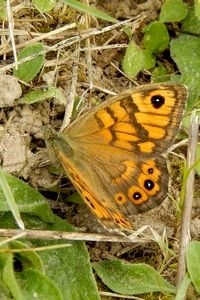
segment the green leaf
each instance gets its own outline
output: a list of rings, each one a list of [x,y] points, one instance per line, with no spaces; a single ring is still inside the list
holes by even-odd
[[[6,177],[6,173],[1,169],[0,170],[0,190],[2,190],[4,196],[9,207],[12,212],[13,215],[16,221],[16,222],[21,229],[25,229],[23,228],[25,227],[20,215],[17,204],[16,203],[15,199],[10,186],[8,182]]]
[[[118,20],[99,10],[94,7],[89,6],[79,1],[75,0],[64,0],[62,1],[71,7],[79,11],[87,13],[93,16],[101,19],[107,21],[114,23],[117,23],[118,21]]]
[[[191,279],[198,293],[200,293],[200,242],[198,241],[194,241],[190,242],[187,248],[186,252],[187,268]]]
[[[200,20],[195,14],[194,7],[192,7],[188,9],[188,13],[186,17],[182,22],[182,31],[185,31],[189,33],[187,34],[193,33],[199,35],[200,33]]]
[[[162,22],[178,22],[182,20],[186,17],[187,13],[187,6],[183,1],[179,0],[166,0],[163,4],[161,8],[160,16],[159,21]]]
[[[181,300],[186,299],[187,293],[187,291],[191,282],[191,281],[188,275],[186,274],[182,282],[181,281],[181,285],[180,285],[176,294],[175,300]]]
[[[35,78],[35,77],[39,72],[43,65],[44,61],[44,55],[38,54],[39,53],[44,50],[43,49],[43,44],[41,43],[36,43],[28,46],[21,51],[18,55],[18,60],[23,59],[30,56],[36,56],[28,61],[20,64],[18,66],[18,70],[14,69],[13,74],[21,80],[28,82]]]
[[[27,184],[13,176],[9,174],[5,173],[5,176],[14,198],[20,212],[26,213],[30,213],[33,215],[38,217],[47,222],[51,222],[53,217],[53,214],[50,209],[45,198],[35,189],[31,187]],[[10,208],[2,189],[1,187],[0,190],[0,212],[5,212],[10,211]]]
[[[123,59],[122,66],[122,67],[124,71],[128,77],[133,78],[141,71],[144,65],[144,61],[143,52],[133,41],[131,41],[126,49],[125,55]]]
[[[6,20],[7,19],[6,8],[6,0],[0,0],[0,20]]]
[[[74,192],[74,193],[68,196],[65,200],[66,202],[70,202],[79,204],[83,204],[83,200],[79,193],[78,192]]]
[[[195,0],[194,3],[195,13],[198,19],[200,20],[200,4],[199,0]]]
[[[34,0],[32,1],[33,3],[39,11],[44,12],[42,13],[48,12],[52,9],[53,9],[56,3],[56,0]]]
[[[123,30],[126,34],[128,37],[130,41],[133,35],[133,31],[131,27],[129,26],[125,26],[123,29]]]
[[[9,289],[14,299],[19,300],[25,300],[22,295],[21,289],[16,280],[15,273],[13,267],[13,254],[9,253],[3,254],[5,253],[0,253],[0,259],[4,264],[2,269],[1,267],[1,276],[5,284]]]
[[[10,293],[7,287],[0,281],[0,299],[3,300],[13,300],[13,298]]]
[[[170,44],[170,48],[171,56],[175,62],[181,74],[181,82],[187,86],[189,91],[189,96],[187,104],[187,110],[190,111],[192,110],[194,106],[199,109],[200,103],[198,99],[200,96],[200,71],[199,73],[200,67],[200,39],[196,37],[182,34],[176,39],[172,40]]]
[[[61,91],[62,90],[54,87],[49,87],[49,88],[45,90],[44,88],[43,90],[31,91],[29,92],[19,99],[18,103],[21,104],[31,104],[39,102],[46,100],[50,98],[57,98],[61,104],[65,104],[66,106],[66,99]]]
[[[42,300],[46,299],[51,300],[63,300],[62,294],[61,293],[59,289],[53,281],[49,278],[43,274],[35,270],[30,269],[19,273],[20,272],[16,273],[17,280],[19,285],[21,288],[23,296],[24,297],[20,299],[32,299],[36,298],[38,300]]]
[[[40,240],[28,241],[27,246],[23,246],[22,243],[16,242],[12,242],[10,246],[11,249],[15,248],[20,249],[30,247],[30,251],[10,254],[7,250],[5,253],[0,252],[0,277],[1,279],[5,264],[8,265],[6,272],[6,285],[12,294],[19,294],[17,299],[22,300],[33,299],[33,291],[35,288],[35,292],[44,295],[36,299],[49,299],[49,297],[44,297],[47,288],[55,295],[62,295],[62,299],[74,300],[85,299],[100,300],[96,284],[92,270],[89,255],[83,242],[78,242],[62,240]],[[64,231],[71,231],[74,229],[65,222],[55,215],[51,222],[52,223],[38,222],[37,218],[30,215],[24,215],[25,224],[27,228],[42,229],[43,231],[47,230]],[[35,251],[31,251],[31,247],[43,247],[43,251],[35,253]],[[13,264],[14,260],[21,268],[16,271]],[[40,286],[38,280],[33,278],[38,275],[44,288]],[[47,249],[51,246],[57,246],[57,249]],[[63,246],[63,243],[69,247],[59,248],[59,245]],[[2,229],[2,218],[0,218],[0,226]],[[8,263],[7,261],[9,254],[11,257]],[[33,269],[34,274],[28,272]],[[30,277],[26,281],[26,277]]]
[[[152,78],[151,78],[153,82],[165,82],[170,80],[170,77],[168,72],[166,68],[161,64],[159,64],[152,72]]]
[[[143,50],[144,64],[144,69],[148,69],[146,70],[153,68],[155,66],[156,62],[155,56],[153,55],[151,51],[143,49],[145,50]]]
[[[118,260],[108,260],[99,262],[93,264],[94,269],[105,285],[115,292],[120,293],[127,295],[141,294],[145,293],[158,292],[174,294],[176,289],[172,285],[162,278],[160,274],[154,269],[148,265],[144,264],[132,264],[128,263]]]
[[[92,270],[89,255],[85,246],[83,242],[71,242],[70,240],[71,247],[62,248],[48,251],[43,251],[39,253],[43,263],[45,270],[46,274],[54,281],[59,288],[62,293],[64,299],[72,300],[77,299],[77,300],[81,299],[100,300],[96,284]],[[54,223],[50,224],[49,223],[45,230],[51,230],[66,231],[68,227],[67,226],[65,221],[55,216]],[[34,241],[34,246],[44,246],[63,243],[66,243],[66,241]]]
[[[145,27],[145,33],[143,39],[143,45],[145,49],[155,54],[158,54],[162,52],[168,47],[169,43],[169,35],[167,30],[164,24],[160,22],[156,21],[151,23]]]
[[[9,248],[13,250],[14,249],[22,250],[26,250],[31,249],[28,251],[18,251],[15,255],[18,261],[20,261],[21,265],[22,268],[23,266],[23,270],[30,268],[36,269],[38,271],[42,273],[44,273],[44,267],[41,259],[37,252],[32,250],[29,245],[25,245],[27,244],[20,242],[22,241],[13,241],[9,243]]]
[[[22,265],[25,269],[28,267],[34,268],[41,272],[42,268],[41,261],[38,255],[33,251],[22,252],[17,254],[9,253],[9,249],[27,249],[27,246],[21,242],[15,241],[13,241],[9,244],[1,246],[1,250],[5,249],[6,250],[7,249],[8,251],[4,253],[0,251],[0,264],[1,266],[0,271],[1,269],[0,274],[3,279],[3,281],[5,284],[9,289],[14,298],[15,299],[20,300],[24,299],[25,300],[29,298],[25,297],[20,285],[18,284],[16,276],[19,272],[15,272],[13,262],[20,261]]]

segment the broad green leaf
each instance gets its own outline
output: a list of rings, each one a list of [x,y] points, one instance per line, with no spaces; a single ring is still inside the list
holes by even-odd
[[[35,91],[31,91],[29,92],[19,99],[18,103],[21,104],[31,104],[39,102],[46,100],[50,98],[57,98],[61,104],[67,105],[66,104],[66,99],[63,94],[61,90],[57,88],[53,87],[49,87],[48,89],[39,90]]]
[[[39,72],[43,65],[44,61],[44,55],[38,54],[43,51],[43,44],[41,43],[36,43],[28,46],[21,51],[18,55],[18,60],[23,59],[30,56],[34,56],[35,57],[26,62],[22,63],[18,65],[18,70],[14,69],[13,74],[21,80],[28,82],[35,78],[36,76]]]
[[[187,248],[186,252],[187,268],[191,279],[198,293],[200,293],[200,242],[198,241],[194,241],[190,242]]]
[[[132,41],[131,41],[126,49],[125,55],[123,59],[122,66],[122,67],[124,71],[130,78],[134,78],[143,68],[144,64],[144,60],[143,51]]]
[[[13,254],[9,253],[3,254],[5,253],[0,253],[0,256],[1,264],[4,263],[3,267],[1,269],[1,276],[5,285],[7,286],[11,293],[14,299],[19,300],[27,300],[23,297],[21,289],[16,280],[15,271],[14,273],[13,264]]]
[[[194,2],[195,14],[200,21],[200,1],[199,0],[195,0]]]
[[[114,23],[117,23],[118,21],[118,20],[99,10],[94,7],[90,6],[87,5],[79,1],[75,0],[64,0],[62,1],[71,7],[79,11],[87,13],[92,15],[93,16],[101,19],[107,21]]]
[[[92,270],[89,255],[83,242],[76,242],[70,241],[71,247],[63,248],[47,251],[43,251],[39,253],[43,263],[46,273],[56,284],[59,288],[62,293],[64,299],[72,300],[77,299],[77,300],[81,299],[100,300],[96,284]],[[67,228],[66,222],[55,216],[54,223],[48,225],[46,230],[53,230],[66,231],[68,227]],[[41,241],[35,242],[34,240],[34,246],[43,246],[57,244],[62,243],[66,243],[66,241]]]
[[[17,260],[21,262],[21,264],[23,267],[23,269],[31,268],[36,270],[42,273],[44,273],[44,267],[41,259],[37,252],[32,250],[29,245],[25,245],[27,244],[20,242],[22,241],[13,241],[9,243],[9,248],[13,250],[13,249],[22,250],[29,250],[30,248],[30,251],[18,251],[17,255],[16,253]]]
[[[195,34],[199,35],[200,33],[200,19],[198,18],[197,17],[194,10],[194,7],[192,7],[188,9],[188,13],[186,17],[182,22],[182,31],[185,31],[189,33],[187,34]]]
[[[172,285],[162,278],[160,274],[154,269],[150,266],[145,264],[132,264],[124,262],[120,260],[108,260],[99,262],[93,264],[94,269],[105,285],[115,292],[120,293],[127,295],[141,294],[145,293],[158,292],[174,294],[176,289]]]
[[[199,73],[200,67],[200,39],[196,37],[182,34],[177,38],[171,41],[170,46],[170,51],[171,55],[177,66],[181,74],[181,83],[185,84],[188,88],[189,92],[189,96],[187,104],[187,111],[191,111],[193,107],[200,108],[200,101],[198,100],[200,96],[200,71]]]
[[[0,279],[0,299],[3,300],[13,300],[13,298],[5,284],[3,284],[3,283]]]
[[[187,6],[183,1],[179,0],[166,0],[163,4],[161,8],[160,16],[159,21],[162,22],[178,22],[182,20],[186,17],[187,13]]]
[[[145,33],[143,39],[143,45],[146,50],[150,51],[155,54],[158,54],[164,51],[169,45],[169,35],[167,30],[164,24],[160,22],[156,21],[151,23],[145,27]]]
[[[17,280],[22,292],[23,297],[19,300],[25,299],[24,300],[30,299],[45,300],[43,299],[54,300],[62,300],[64,299],[59,289],[53,281],[47,276],[35,270],[31,269],[24,270],[26,271],[16,273]]]
[[[156,62],[155,56],[153,55],[151,51],[145,49],[143,50],[144,64],[144,69],[148,69],[146,70],[153,68],[155,66]]]
[[[151,78],[153,82],[165,82],[170,80],[170,77],[168,72],[164,65],[160,64],[152,71],[152,76]]]
[[[48,12],[55,6],[56,2],[56,0],[34,0],[32,1],[33,3],[39,11],[44,12],[42,13]]]
[[[35,189],[31,187],[27,184],[13,176],[9,174],[5,173],[5,176],[10,187],[13,196],[18,207],[20,213],[29,213],[33,215],[38,217],[47,222],[51,222],[52,218],[53,218],[53,214],[50,209],[45,198]],[[0,187],[0,212],[5,212],[10,211],[10,208],[2,189]]]
[[[13,254],[12,262],[17,260],[21,262],[21,271],[20,269],[16,272],[10,262],[10,270],[7,274],[8,286],[11,291],[14,287],[12,283],[12,279],[16,285],[15,289],[22,293],[17,299],[23,300],[22,296],[25,292],[25,300],[31,299],[32,290],[37,288],[39,293],[44,293],[44,290],[38,286],[38,281],[35,282],[34,277],[30,274],[23,272],[28,272],[30,269],[35,271],[38,278],[41,278],[41,282],[45,281],[45,290],[49,283],[51,285],[51,289],[55,290],[54,287],[59,291],[63,298],[62,299],[75,300],[83,299],[100,300],[96,284],[92,270],[89,255],[83,242],[77,242],[62,240],[43,240],[38,240],[28,241],[27,247],[30,247],[30,251]],[[24,219],[27,228],[34,227],[35,230],[39,230],[72,231],[73,227],[68,225],[65,221],[56,216],[54,218],[50,223],[38,222],[38,218],[25,214]],[[3,267],[8,256],[7,253],[0,253],[0,277],[1,279]],[[36,247],[42,247],[47,249],[36,253],[35,251],[31,252],[31,249]],[[24,248],[21,246],[12,242],[12,248]],[[26,283],[24,274],[29,274],[26,276],[30,276],[30,280]],[[13,229],[14,222],[11,224],[12,219],[7,222]],[[54,246],[54,245],[58,247],[55,249],[49,249],[48,246]],[[69,245],[68,247],[57,248],[64,244]],[[3,221],[0,217],[0,227],[2,228]],[[13,273],[13,279],[9,277],[9,272]],[[24,284],[28,285],[28,289],[24,288]],[[49,299],[48,296],[40,299]],[[8,214],[6,214],[7,218],[8,220]]]
[[[21,285],[19,285],[16,278],[16,274],[19,274],[19,269],[17,273],[14,268],[14,261],[16,264],[16,261],[20,262],[23,267],[23,269],[32,268],[33,268],[39,271],[42,271],[42,267],[40,258],[39,257],[34,251],[22,252],[15,255],[14,253],[9,253],[9,248],[10,249],[27,249],[27,246],[21,242],[16,241],[12,241],[10,244],[4,245],[0,247],[1,250],[7,249],[8,251],[6,252],[0,252],[0,266],[1,264],[0,273],[0,277],[2,277],[4,283],[9,289],[14,298],[15,299],[24,300],[28,299],[24,294],[21,288]]]

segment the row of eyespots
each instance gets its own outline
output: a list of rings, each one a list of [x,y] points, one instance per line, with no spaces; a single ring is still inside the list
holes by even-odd
[[[136,205],[140,205],[145,202],[149,200],[149,196],[153,196],[159,191],[159,187],[157,183],[161,173],[158,169],[153,166],[155,166],[155,162],[154,161],[150,161],[145,164],[142,165],[142,169],[143,173],[138,177],[138,186],[131,186],[128,190],[127,196],[122,192],[120,192],[116,193],[115,197],[115,201],[120,205],[124,204],[127,200],[128,195],[128,199]]]

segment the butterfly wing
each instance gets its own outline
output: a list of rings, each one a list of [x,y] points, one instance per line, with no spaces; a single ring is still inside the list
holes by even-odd
[[[172,143],[179,127],[186,97],[186,91],[185,86],[169,84],[155,85],[151,84],[128,91],[120,96],[114,97],[76,120],[59,135],[60,142],[57,142],[57,152],[66,171],[87,204],[93,212],[107,227],[114,228],[119,227],[125,229],[131,229],[133,224],[127,219],[130,215],[145,211],[156,206],[166,198],[168,183],[168,175],[166,163],[163,155]]]

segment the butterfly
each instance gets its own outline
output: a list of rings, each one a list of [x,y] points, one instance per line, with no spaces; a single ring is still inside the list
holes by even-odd
[[[82,115],[65,128],[62,133],[55,133],[53,139],[53,147],[62,165],[68,176],[88,207],[101,223],[109,230],[130,231],[135,228],[130,216],[147,211],[159,205],[167,196],[169,178],[166,160],[164,155],[172,144],[179,128],[187,95],[186,87],[180,84],[166,83],[150,84],[134,88],[117,95]]]

